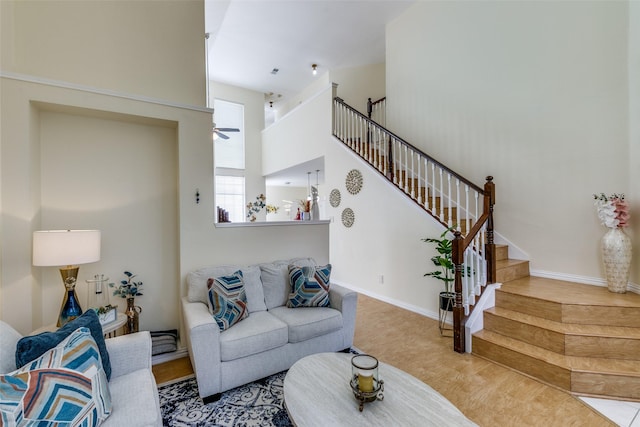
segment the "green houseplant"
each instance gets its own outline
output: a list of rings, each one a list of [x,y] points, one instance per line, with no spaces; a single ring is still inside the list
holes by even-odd
[[[447,238],[447,234],[455,232],[455,226],[447,228],[438,238],[424,238],[422,241],[435,244],[436,254],[430,258],[431,262],[440,269],[425,273],[424,277],[430,276],[436,278],[444,283],[444,292],[440,292],[439,297],[440,308],[443,310],[453,311],[453,303],[455,295],[453,291],[453,287],[455,279],[455,266],[452,260],[452,240]]]

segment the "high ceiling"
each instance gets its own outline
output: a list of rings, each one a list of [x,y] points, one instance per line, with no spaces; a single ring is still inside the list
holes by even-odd
[[[385,59],[385,25],[411,5],[414,0],[205,0],[205,31],[210,34],[208,48],[209,76],[212,80],[265,93],[273,93],[274,109],[278,108],[278,103],[299,92],[328,70],[382,63]],[[312,64],[317,64],[318,71],[317,76],[312,75]],[[275,74],[271,72],[276,68],[280,70]]]

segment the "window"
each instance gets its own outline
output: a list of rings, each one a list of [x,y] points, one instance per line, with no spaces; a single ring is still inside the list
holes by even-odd
[[[238,131],[220,131],[227,139],[214,134],[215,195],[216,205],[229,212],[229,220],[233,222],[245,222],[245,154],[244,131],[244,106],[236,103],[215,99],[214,104],[215,127],[238,129]]]
[[[229,220],[232,222],[244,222],[245,202],[245,180],[244,176],[233,176],[216,174],[215,181],[215,189],[217,206],[221,207],[229,212]]]

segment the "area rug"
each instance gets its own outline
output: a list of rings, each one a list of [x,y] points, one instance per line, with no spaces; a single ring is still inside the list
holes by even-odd
[[[241,426],[280,427],[293,426],[283,405],[283,383],[286,371],[266,378],[225,392],[219,401],[205,405],[198,395],[197,384],[194,377],[184,379],[164,385],[159,386],[159,396],[163,421],[163,425],[172,427],[231,426],[237,427]]]

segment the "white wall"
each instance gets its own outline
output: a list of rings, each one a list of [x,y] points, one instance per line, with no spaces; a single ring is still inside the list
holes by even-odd
[[[338,84],[339,97],[343,99],[347,104],[361,112],[363,114],[367,115],[367,101],[369,97],[374,101],[378,100],[386,95],[385,77],[385,63],[334,70],[330,70],[330,75],[331,81]]]
[[[533,270],[592,277],[604,277],[598,242],[606,230],[598,222],[593,204],[593,192],[632,194],[630,170],[637,169],[640,159],[630,140],[628,57],[629,2],[599,2],[529,1],[519,2],[486,1],[482,2],[418,2],[387,27],[387,118],[390,129],[476,183],[482,183],[486,175],[494,175],[496,185],[496,230],[529,253]]]
[[[25,53],[22,38],[15,39],[12,29],[40,18],[39,2],[17,4],[1,1],[2,75],[0,79],[0,230],[0,317],[24,334],[56,320],[62,294],[60,279],[52,269],[31,266],[31,237],[34,230],[57,227],[68,221],[70,228],[96,226],[103,229],[101,262],[80,267],[80,289],[85,279],[99,272],[118,280],[126,267],[145,281],[146,293],[135,300],[142,306],[141,327],[145,329],[179,328],[180,311],[177,296],[184,294],[184,279],[188,271],[205,266],[229,263],[247,264],[306,255],[328,263],[329,239],[328,224],[235,228],[214,227],[212,119],[210,110],[204,109],[204,56],[200,50],[204,33],[202,13],[182,15],[202,1],[135,2],[140,6],[120,9],[126,14],[116,25],[105,25],[101,33],[84,34],[90,30],[84,23],[98,20],[94,15],[104,12],[107,24],[121,2],[92,2],[98,9],[83,6],[68,10],[76,2],[60,3],[60,11],[53,6],[42,9],[54,15],[59,25],[38,31],[51,31],[59,55],[53,56],[34,45]],[[120,33],[128,34],[128,43],[120,47],[127,52],[130,46],[140,56],[127,63],[121,53],[108,49],[97,54],[91,42],[94,37],[119,41]],[[154,31],[140,31],[139,21],[148,21],[150,16],[160,21],[170,35],[175,33],[170,46],[157,42]],[[117,71],[118,78],[107,76],[110,66],[137,68],[130,73]],[[60,149],[71,154],[72,162],[59,171]],[[25,55],[43,55],[51,61],[41,65],[36,59],[20,62]],[[173,67],[155,67],[164,61],[181,67],[177,76]],[[197,60],[189,61],[184,54],[199,51]],[[53,82],[39,80],[38,76],[71,81]],[[138,72],[140,68],[154,72],[143,78]],[[66,40],[69,33],[87,44]],[[195,190],[200,189],[200,203],[196,203]],[[185,5],[183,11],[169,6]],[[140,54],[138,46],[149,47]],[[34,75],[17,76],[6,72]],[[145,89],[142,98],[137,88]]]
[[[204,0],[126,1],[84,1],[66,0],[44,1],[24,1],[2,0],[3,19],[1,60],[3,71],[10,71],[145,96],[192,105],[205,106],[204,25]]]

